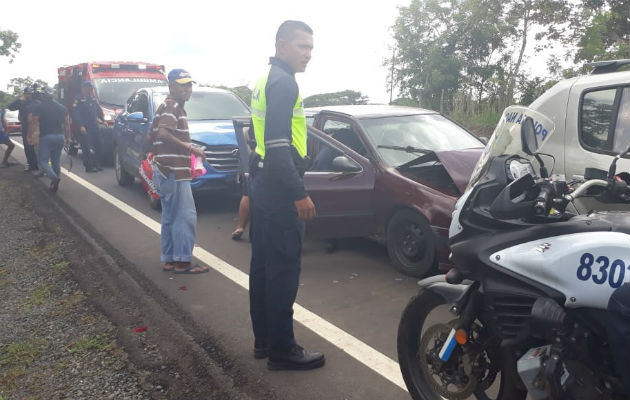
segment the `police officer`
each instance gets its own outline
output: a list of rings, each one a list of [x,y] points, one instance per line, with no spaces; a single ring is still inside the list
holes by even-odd
[[[27,164],[24,171],[27,172],[39,173],[38,162],[34,145],[28,143],[27,139],[28,129],[28,118],[29,110],[38,104],[38,100],[33,97],[33,91],[38,92],[39,88],[37,84],[33,84],[32,87],[25,87],[21,97],[7,106],[8,109],[13,111],[18,110],[18,119],[20,123],[23,143]]]
[[[81,85],[81,94],[76,97],[73,104],[73,118],[79,127],[80,132],[80,136],[79,140],[81,144],[83,155],[83,160],[86,172],[97,172],[102,170],[100,163],[102,159],[102,155],[103,145],[101,136],[99,132],[99,120],[102,122],[104,118],[103,110],[92,96],[93,90],[92,82],[84,81]]]
[[[266,73],[257,81],[252,96],[252,123],[257,144],[250,168],[252,176],[250,192],[252,217],[251,228],[252,257],[250,267],[250,311],[255,339],[254,346],[254,357],[261,358],[269,357],[267,367],[272,370],[290,369],[303,370],[321,367],[326,362],[322,353],[306,351],[295,342],[293,327],[293,306],[297,293],[299,279],[301,251],[304,231],[304,221],[315,217],[315,207],[304,188],[302,176],[306,168],[307,127],[302,102],[294,75],[298,72],[304,72],[310,59],[313,45],[312,29],[301,21],[286,21],[280,25],[276,35],[276,55],[270,59],[270,66]]]

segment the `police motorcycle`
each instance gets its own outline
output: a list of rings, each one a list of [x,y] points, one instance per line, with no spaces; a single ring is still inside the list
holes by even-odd
[[[630,212],[591,212],[586,215],[571,214],[571,201],[582,196],[596,196],[601,201],[630,204],[630,174],[616,174],[617,156],[608,171],[587,169],[584,177],[568,182],[557,176],[550,178],[539,151],[555,130],[553,121],[526,107],[508,107],[474,170],[467,192],[457,202],[449,232],[454,268],[444,275],[421,280],[419,293],[407,305],[400,319],[397,343],[400,368],[410,394],[415,400],[452,399],[530,399],[622,399],[623,384],[614,371],[613,352],[608,343],[605,322],[608,301],[614,290],[630,279]]]

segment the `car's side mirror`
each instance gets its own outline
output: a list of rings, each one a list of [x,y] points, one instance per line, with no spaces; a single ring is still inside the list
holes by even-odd
[[[147,120],[142,112],[138,111],[139,112],[134,112],[127,115],[127,119],[130,121],[135,122],[146,122]]]
[[[344,155],[335,157],[332,161],[332,169],[337,172],[356,173],[361,171],[361,167],[357,163]]]
[[[488,143],[488,138],[483,136],[477,138],[485,145],[489,144]]]
[[[538,143],[536,135],[534,123],[532,118],[526,117],[524,121],[521,124],[521,140],[522,150],[525,154],[529,155],[533,155],[537,153],[538,149]]]

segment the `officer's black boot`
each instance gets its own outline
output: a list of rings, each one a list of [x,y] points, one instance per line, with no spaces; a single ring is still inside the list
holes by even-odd
[[[268,370],[308,370],[322,367],[325,363],[325,358],[323,354],[319,352],[311,352],[306,350],[299,345],[295,344],[289,351],[283,354],[269,354],[269,358],[267,364]]]

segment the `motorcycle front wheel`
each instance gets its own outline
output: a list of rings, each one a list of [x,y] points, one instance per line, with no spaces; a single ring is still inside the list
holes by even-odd
[[[440,360],[438,355],[451,329],[457,321],[443,298],[429,291],[421,291],[418,295],[412,298],[403,312],[399,325],[397,341],[399,363],[404,380],[413,400],[437,400],[441,399],[458,400],[472,399],[485,400],[514,400],[525,399],[526,393],[516,371],[516,362],[514,356],[500,347],[498,338],[489,338],[482,326],[477,320],[473,325],[467,353],[458,344],[446,364]]]

